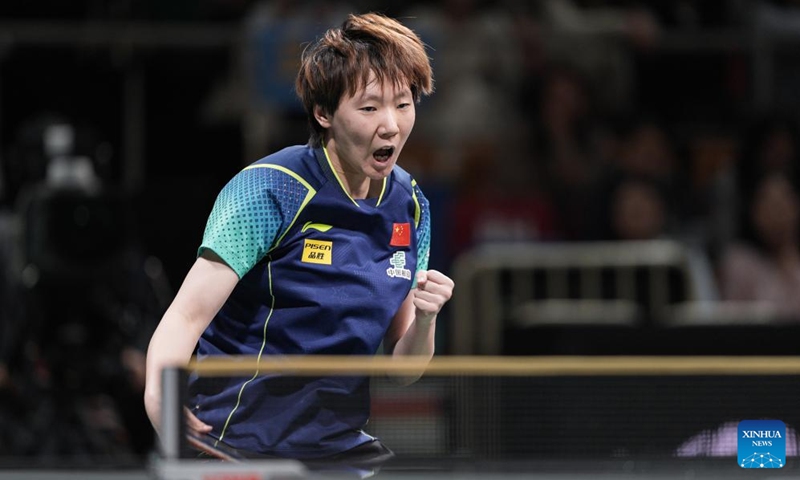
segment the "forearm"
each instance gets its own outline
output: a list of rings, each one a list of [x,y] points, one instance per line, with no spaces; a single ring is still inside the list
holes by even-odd
[[[429,359],[432,357],[435,349],[435,334],[436,316],[430,319],[425,319],[415,318],[403,336],[398,341],[392,353],[393,357],[408,356],[425,357]]]
[[[435,347],[435,330],[436,316],[429,320],[424,320],[417,318],[413,321],[403,336],[399,339],[392,352],[392,358],[404,358],[422,360],[421,364],[406,375],[395,377],[395,380],[402,385],[408,385],[413,383],[421,377],[428,363],[433,355]]]
[[[399,379],[403,383],[407,384],[412,383],[420,377],[434,353],[436,321],[439,312],[444,304],[451,296],[453,288],[453,281],[439,271],[431,270],[417,272],[417,286],[411,290],[395,315],[384,340],[393,358],[407,357],[422,361],[418,364],[418,370],[412,371],[408,377]]]
[[[192,322],[180,313],[172,312],[168,310],[152,336],[147,352],[146,369],[145,403],[148,415],[154,426],[158,427],[160,420],[161,373],[164,368],[176,366],[185,366],[190,360],[198,339],[202,333],[201,322]]]
[[[238,275],[211,252],[207,250],[195,263],[187,275],[181,288],[156,329],[150,341],[147,354],[146,369],[145,406],[151,422],[158,428],[160,414],[161,372],[165,367],[186,365],[189,361],[199,338],[215,316],[238,282]]]

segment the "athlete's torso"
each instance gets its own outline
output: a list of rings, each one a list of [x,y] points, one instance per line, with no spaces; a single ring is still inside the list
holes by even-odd
[[[226,354],[263,355],[314,354],[375,355],[393,316],[410,290],[415,269],[427,267],[427,204],[407,173],[396,166],[378,199],[355,201],[348,196],[333,173],[323,151],[304,147],[291,147],[259,161],[238,174],[222,192],[207,227],[202,249],[211,248],[241,275],[240,282],[200,340],[198,356]],[[214,427],[214,434],[237,448],[298,458],[329,455],[351,448],[372,439],[360,430],[369,416],[368,383],[360,377],[303,379],[257,376],[252,379],[193,381],[195,414]],[[417,263],[422,251],[422,264]]]

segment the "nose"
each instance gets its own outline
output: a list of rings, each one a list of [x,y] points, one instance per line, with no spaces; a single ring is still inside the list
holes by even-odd
[[[398,114],[390,109],[387,109],[385,114],[382,119],[381,123],[379,126],[378,133],[381,138],[386,139],[393,137],[399,133],[399,129],[398,122],[396,116]]]

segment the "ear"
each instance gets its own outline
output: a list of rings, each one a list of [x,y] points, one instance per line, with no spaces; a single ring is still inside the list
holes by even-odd
[[[313,111],[314,117],[319,124],[324,128],[331,128],[331,119],[329,114],[319,105],[315,105]]]

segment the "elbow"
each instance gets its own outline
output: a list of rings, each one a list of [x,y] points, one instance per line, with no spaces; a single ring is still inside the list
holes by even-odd
[[[393,352],[393,359],[397,362],[400,367],[395,373],[386,375],[392,383],[401,386],[407,386],[413,384],[421,378],[426,370],[433,356],[433,349],[428,352],[413,354],[400,354],[397,352]]]
[[[409,386],[413,384],[419,380],[422,376],[423,372],[420,372],[416,374],[404,375],[393,375],[388,377],[392,383],[398,386],[402,387]]]

